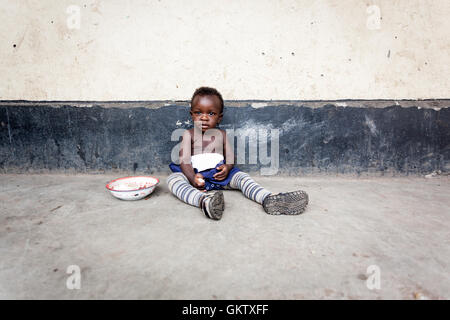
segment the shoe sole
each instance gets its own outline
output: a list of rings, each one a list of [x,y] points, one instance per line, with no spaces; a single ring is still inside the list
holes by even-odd
[[[309,202],[309,198],[306,192],[302,191],[295,191],[291,192],[284,193],[268,196],[263,206],[264,210],[269,214],[274,215],[296,215],[300,214],[304,212]]]
[[[209,206],[211,217],[211,219],[218,220],[220,220],[222,217],[224,209],[224,199],[223,192],[221,191],[217,191],[213,196],[210,201]]]

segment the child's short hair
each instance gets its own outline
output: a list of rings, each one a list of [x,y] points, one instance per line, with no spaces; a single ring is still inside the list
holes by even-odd
[[[220,112],[222,113],[224,108],[224,104],[222,96],[219,92],[219,91],[214,88],[210,87],[201,87],[196,89],[191,99],[191,109],[192,107],[195,96],[201,96],[214,95],[218,97],[220,101],[221,105],[221,110]]]

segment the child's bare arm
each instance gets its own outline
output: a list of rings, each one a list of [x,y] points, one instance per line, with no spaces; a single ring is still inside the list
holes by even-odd
[[[199,173],[195,174],[195,173],[191,164],[181,164],[180,166],[183,173],[188,179],[191,185],[199,189],[204,189],[205,183],[203,175]]]
[[[234,150],[231,146],[231,144],[227,135],[226,136],[226,132],[224,132],[224,142],[225,160],[225,164],[229,166],[230,170],[234,165],[235,161],[235,157]]]
[[[195,186],[194,187],[202,189],[205,185],[204,181],[198,179],[203,179],[203,177],[200,173],[195,174],[194,170],[191,163],[191,135],[189,130],[186,130],[183,136],[179,156],[180,154],[180,167],[183,173],[188,179],[191,185]]]
[[[181,169],[183,173],[188,179],[191,185],[199,189],[204,189],[205,183],[203,175],[199,173],[195,174],[195,173],[191,164],[180,164]]]
[[[213,176],[217,180],[224,180],[228,175],[230,171],[233,167],[235,162],[235,158],[234,151],[228,138],[228,137],[224,131],[223,132],[223,145],[225,164],[221,165],[216,169],[220,171]]]

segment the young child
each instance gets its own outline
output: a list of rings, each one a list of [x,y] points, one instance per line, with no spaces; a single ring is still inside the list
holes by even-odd
[[[227,138],[225,131],[216,128],[223,118],[224,103],[221,95],[216,89],[207,87],[199,87],[192,96],[190,114],[195,126],[185,132],[180,146],[180,166],[172,162],[169,166],[173,173],[169,175],[167,181],[170,191],[181,200],[191,205],[199,207],[207,217],[216,220],[221,220],[224,208],[224,198],[221,190],[232,189],[239,189],[248,198],[261,204],[267,213],[276,215],[283,214],[294,215],[302,213],[308,204],[308,195],[302,190],[285,193],[274,194],[257,184],[249,175],[233,165],[235,161],[234,152]]]

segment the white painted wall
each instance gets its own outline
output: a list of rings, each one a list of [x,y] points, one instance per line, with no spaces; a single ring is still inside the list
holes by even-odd
[[[389,99],[450,98],[450,1],[446,0],[239,0],[191,0],[187,1],[151,0],[0,0],[0,100],[18,99],[41,100],[189,100],[195,88],[204,85],[214,86],[221,91],[225,99]],[[80,21],[79,30],[73,19],[77,15],[66,10],[73,4],[78,5]]]

